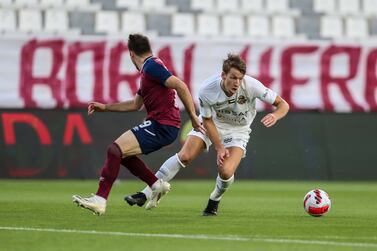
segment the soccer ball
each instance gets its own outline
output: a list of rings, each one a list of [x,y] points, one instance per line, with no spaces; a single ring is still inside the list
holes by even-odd
[[[319,189],[315,189],[310,191],[305,195],[303,203],[305,211],[309,214],[313,216],[317,217],[321,216],[325,214],[330,210],[331,206],[331,201],[328,195],[325,191]]]

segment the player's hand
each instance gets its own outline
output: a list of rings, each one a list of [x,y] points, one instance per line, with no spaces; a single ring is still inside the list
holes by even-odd
[[[229,157],[229,153],[228,149],[227,149],[223,146],[217,149],[217,164],[219,167],[223,167],[224,162],[225,158],[228,158]]]
[[[272,125],[276,124],[277,120],[276,116],[272,113],[270,113],[268,114],[262,118],[261,122],[265,125],[264,126],[268,128],[269,127],[274,126]]]
[[[88,115],[92,115],[95,112],[102,112],[106,111],[106,105],[98,102],[90,102],[88,106]]]
[[[206,134],[206,130],[202,123],[201,123],[199,119],[195,114],[194,118],[191,119],[192,123],[192,127],[193,127],[195,131],[202,132],[200,133]]]

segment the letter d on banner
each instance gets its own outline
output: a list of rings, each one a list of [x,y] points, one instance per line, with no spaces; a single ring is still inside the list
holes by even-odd
[[[51,137],[49,131],[45,125],[40,119],[33,115],[28,113],[3,113],[2,116],[4,132],[4,140],[6,145],[12,145],[16,144],[16,139],[14,127],[14,123],[25,123],[31,126],[36,132],[39,138],[40,143],[43,145],[51,145]]]

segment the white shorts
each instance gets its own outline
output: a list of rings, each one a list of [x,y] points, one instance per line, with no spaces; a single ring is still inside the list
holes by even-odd
[[[249,132],[239,133],[241,132],[229,132],[218,130],[219,134],[220,134],[220,138],[225,148],[236,147],[243,149],[244,153],[243,157],[247,156],[246,155],[246,149],[250,136],[249,137]],[[212,144],[208,136],[200,132],[196,131],[192,129],[188,134],[188,136],[192,135],[201,138],[206,145],[206,150],[208,153],[209,149],[209,148]]]

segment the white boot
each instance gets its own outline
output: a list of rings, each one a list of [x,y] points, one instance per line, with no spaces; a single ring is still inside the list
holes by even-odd
[[[170,191],[170,185],[169,183],[164,181],[161,179],[159,179],[151,186],[152,192],[150,200],[147,204],[145,208],[148,210],[149,210],[157,206],[160,201],[161,197]]]
[[[103,198],[99,196],[92,194],[90,197],[84,198],[78,195],[74,195],[72,196],[73,202],[74,203],[83,208],[87,209],[91,211],[95,214],[99,215],[103,215],[105,213],[106,209],[106,200]]]

